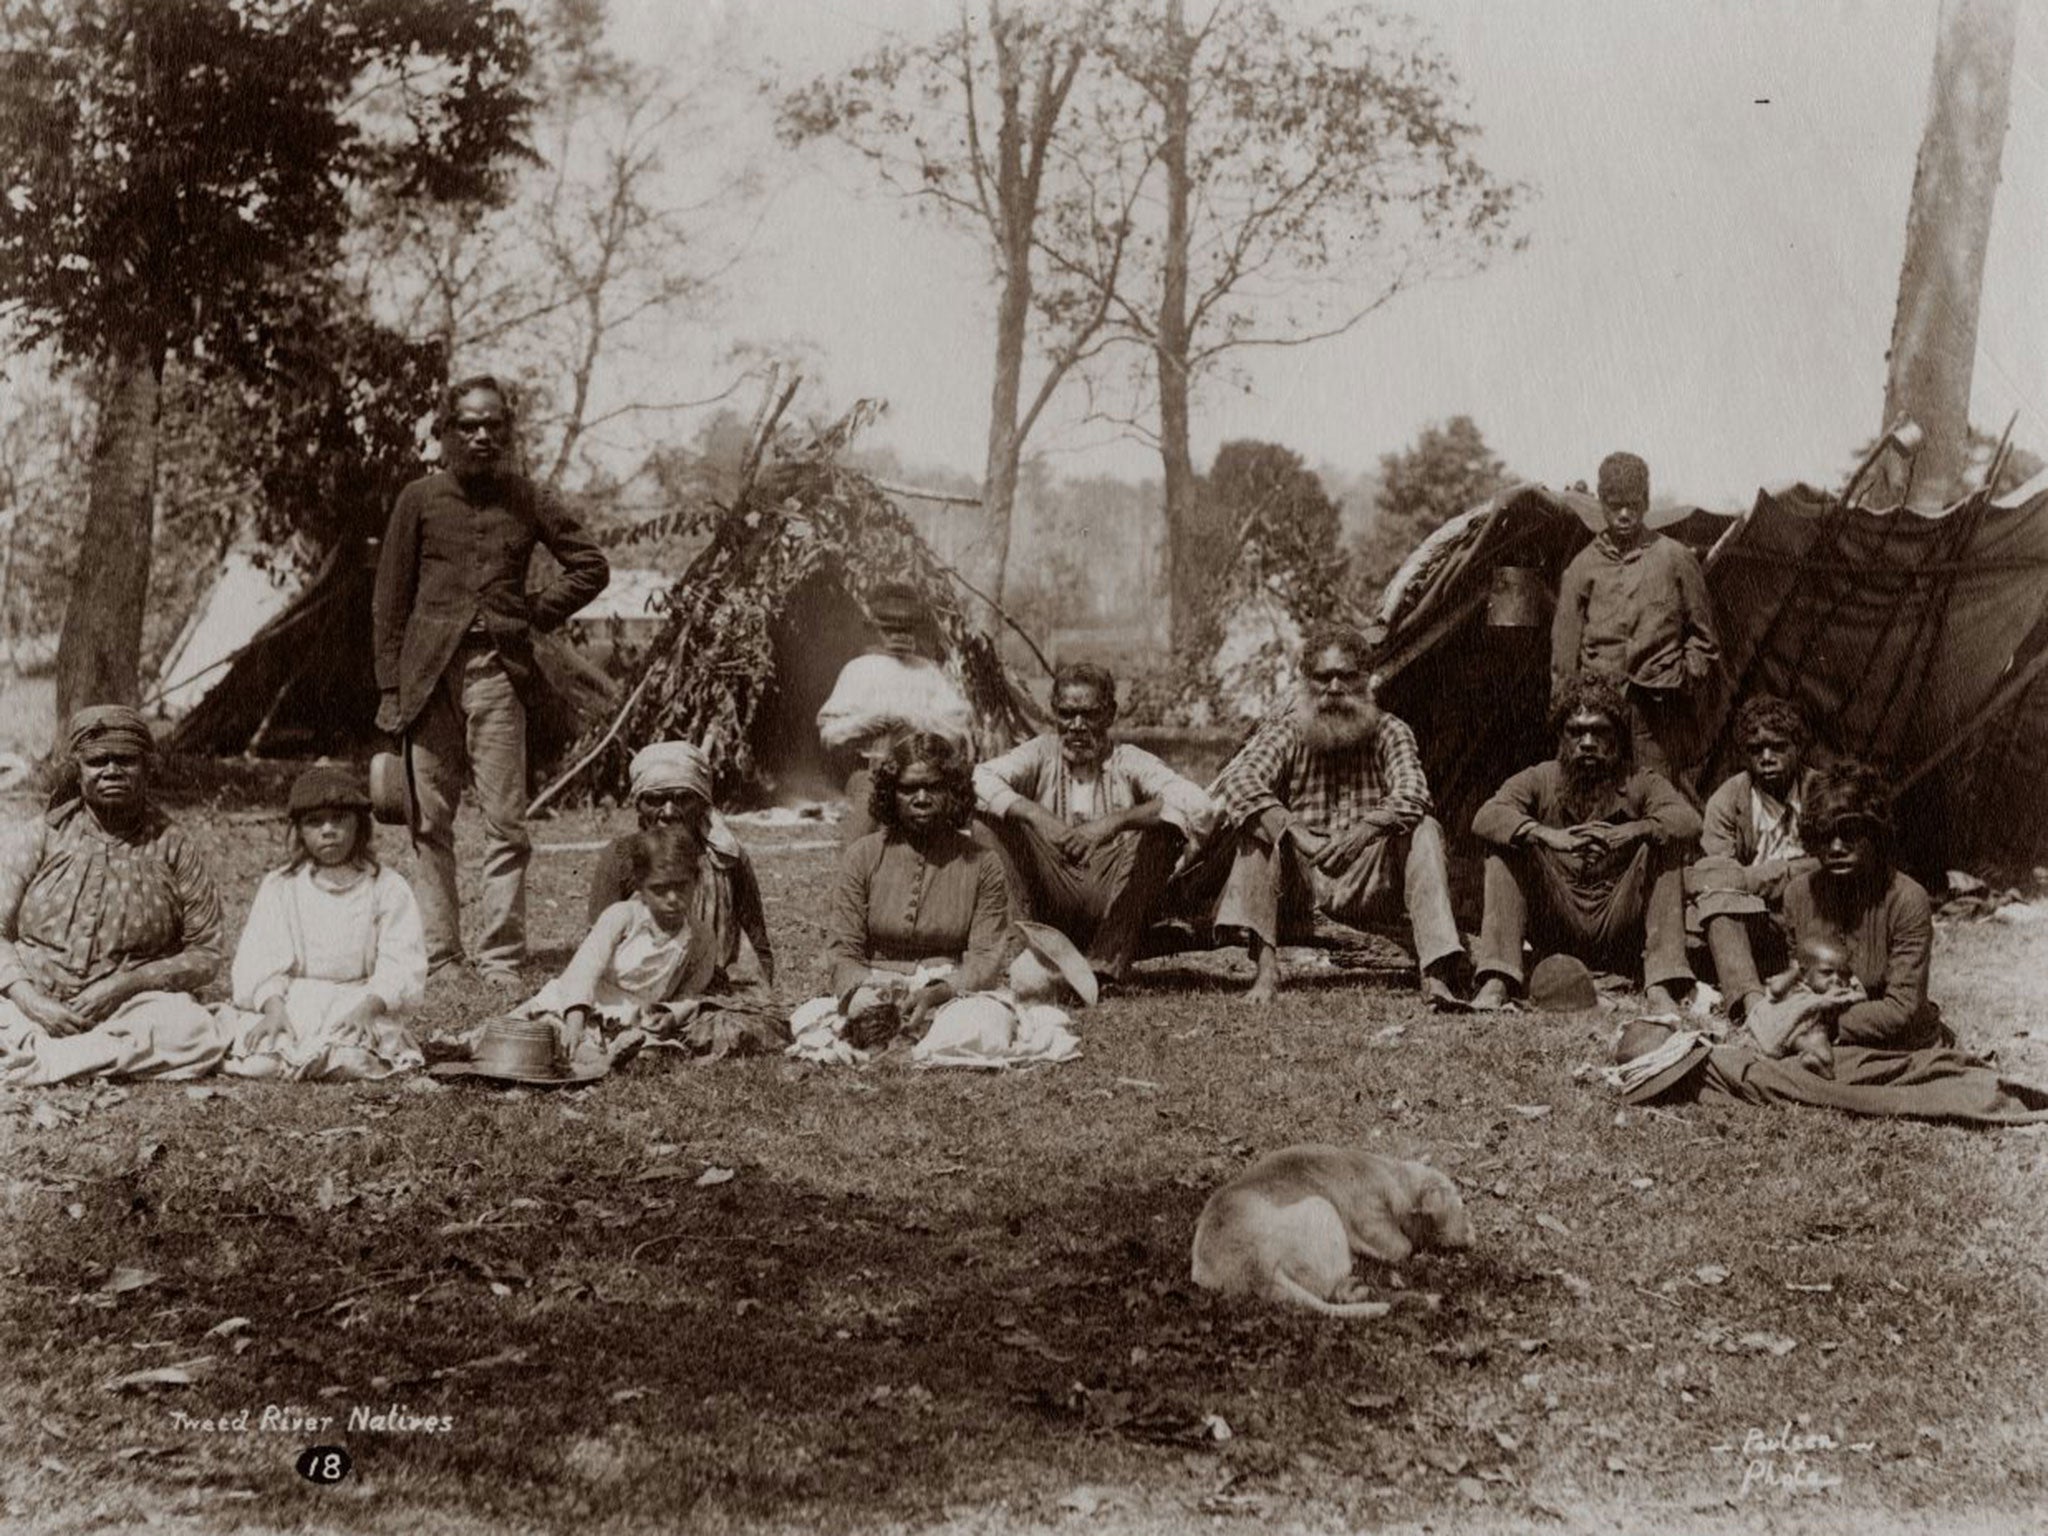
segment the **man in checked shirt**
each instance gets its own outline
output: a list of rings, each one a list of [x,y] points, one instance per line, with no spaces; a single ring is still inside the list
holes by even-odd
[[[1214,910],[1213,926],[1245,931],[1256,975],[1247,1000],[1269,1002],[1279,988],[1278,945],[1313,933],[1315,913],[1353,927],[1376,926],[1407,911],[1425,997],[1434,1007],[1461,1008],[1455,983],[1465,955],[1452,913],[1445,845],[1413,733],[1404,722],[1378,708],[1370,687],[1371,649],[1363,635],[1347,627],[1324,624],[1305,636],[1301,692],[1286,713],[1268,721],[1224,768],[1210,790],[1229,829],[1229,870]]]

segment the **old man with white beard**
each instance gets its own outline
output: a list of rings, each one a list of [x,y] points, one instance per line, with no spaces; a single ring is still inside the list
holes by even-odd
[[[1363,635],[1342,625],[1313,628],[1304,641],[1302,683],[1290,709],[1268,721],[1224,768],[1211,788],[1230,832],[1207,863],[1230,860],[1210,926],[1244,931],[1256,973],[1248,1000],[1266,1002],[1279,990],[1278,946],[1312,936],[1316,913],[1351,927],[1377,927],[1407,914],[1425,997],[1434,1005],[1459,1007],[1455,981],[1465,956],[1452,911],[1445,844],[1413,732],[1404,722],[1378,708],[1371,690],[1371,650]]]

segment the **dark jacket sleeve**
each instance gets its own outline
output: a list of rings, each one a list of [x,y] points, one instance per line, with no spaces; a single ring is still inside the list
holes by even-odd
[[[1579,657],[1590,585],[1589,568],[1583,551],[1567,565],[1560,581],[1557,606],[1552,622],[1551,696],[1555,698],[1560,687],[1579,670]]]
[[[991,850],[980,849],[976,859],[977,880],[974,909],[967,946],[954,982],[955,990],[963,994],[1000,985],[1009,960],[1011,917],[1007,883],[1000,858]]]
[[[1473,834],[1485,842],[1502,847],[1512,846],[1516,834],[1527,821],[1541,822],[1540,793],[1545,777],[1541,764],[1512,775],[1491,798],[1483,804],[1475,815],[1472,826]]]
[[[586,908],[586,921],[592,925],[608,907],[632,895],[630,868],[626,853],[627,838],[612,839],[600,851],[592,873]]]
[[[735,917],[740,929],[752,947],[764,981],[772,987],[774,980],[775,961],[767,926],[757,872],[750,855],[743,848],[733,872],[733,884]]]
[[[1633,785],[1640,800],[1639,817],[1655,826],[1655,841],[1660,845],[1693,843],[1699,836],[1702,828],[1701,814],[1661,775],[1646,770],[1634,774]]]
[[[537,633],[553,630],[602,592],[609,580],[610,568],[603,552],[551,490],[537,486],[534,505],[541,540],[559,564],[561,570],[547,586],[529,596],[528,607],[530,624]]]
[[[387,525],[381,545],[373,597],[374,670],[379,690],[388,692],[400,689],[405,635],[417,594],[419,541],[419,498],[410,487],[400,493]]]
[[[870,972],[867,915],[869,885],[878,864],[883,839],[877,833],[852,842],[842,854],[826,918],[826,956],[830,964],[831,990],[837,996],[858,983]]]
[[[1932,943],[1931,903],[1924,889],[1909,880],[1897,880],[1884,899],[1884,941],[1887,947],[1882,991],[1865,1002],[1850,1006],[1837,1017],[1836,1036],[1838,1043],[1884,1049],[1914,1049],[1926,1044],[1926,1007]]]
[[[1688,690],[1696,691],[1719,671],[1721,656],[1715,629],[1711,598],[1701,562],[1689,551],[1681,548],[1675,561],[1677,583],[1684,607],[1683,663]]]

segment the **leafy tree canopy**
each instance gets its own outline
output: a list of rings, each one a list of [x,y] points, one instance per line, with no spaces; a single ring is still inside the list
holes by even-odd
[[[250,319],[266,310],[279,280],[324,257],[348,225],[352,196],[374,184],[429,201],[496,199],[531,106],[520,83],[529,61],[525,25],[509,6],[470,0],[0,0],[0,186],[0,293],[29,339],[54,338],[71,357],[96,358],[118,349],[186,351],[219,340],[251,341]]]

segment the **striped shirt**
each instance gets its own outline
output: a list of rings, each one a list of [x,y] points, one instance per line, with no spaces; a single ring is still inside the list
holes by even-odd
[[[1320,833],[1338,834],[1360,824],[1374,825],[1388,835],[1412,831],[1432,810],[1430,792],[1415,737],[1407,723],[1383,711],[1359,743],[1343,749],[1319,751],[1309,747],[1294,710],[1267,721],[1221,772],[1210,790],[1231,826],[1243,826],[1277,806],[1286,809],[1292,820]]]

